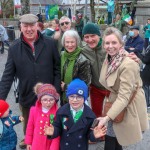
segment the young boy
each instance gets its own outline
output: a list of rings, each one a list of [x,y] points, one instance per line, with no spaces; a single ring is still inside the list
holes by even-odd
[[[56,120],[53,125],[49,125],[51,127],[45,126],[45,134],[48,135],[48,138],[55,138],[59,136],[61,137],[60,148],[62,150],[78,150],[76,149],[88,150],[88,140],[92,141],[90,142],[95,142],[96,138],[100,138],[106,134],[106,127],[96,127],[92,130],[91,127],[93,122],[96,117],[95,115],[89,107],[84,102],[88,97],[88,88],[84,81],[83,81],[79,79],[74,79],[68,86],[67,92],[66,94],[69,101],[70,102],[66,104],[60,108],[57,112],[56,116]]]
[[[22,116],[12,116],[11,118],[10,113],[10,112],[8,103],[3,100],[0,100],[0,150],[16,150],[17,141],[17,137],[16,133],[13,128],[13,126],[19,123],[24,120]]]

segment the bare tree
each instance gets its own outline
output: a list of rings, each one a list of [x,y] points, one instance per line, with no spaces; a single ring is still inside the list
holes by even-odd
[[[6,18],[6,15],[9,14],[10,14],[10,13],[13,9],[12,5],[13,7],[13,0],[1,0],[1,6],[2,10],[3,18]]]
[[[22,0],[22,4],[24,7],[22,9],[22,14],[25,14],[30,13],[30,8],[29,3],[30,5],[30,0]]]
[[[90,4],[91,14],[91,21],[94,22],[95,22],[95,8],[94,10],[95,1],[94,0],[90,0]]]

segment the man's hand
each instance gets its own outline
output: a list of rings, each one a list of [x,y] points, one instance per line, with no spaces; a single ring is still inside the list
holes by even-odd
[[[45,133],[45,135],[50,135],[51,137],[54,133],[54,129],[53,125],[50,124],[50,126],[46,125],[45,125],[44,129]]]
[[[127,56],[131,58],[133,60],[139,64],[141,63],[141,60],[132,52],[127,55]]]

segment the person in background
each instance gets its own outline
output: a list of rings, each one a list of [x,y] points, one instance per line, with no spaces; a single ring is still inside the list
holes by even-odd
[[[53,123],[55,118],[57,109],[58,109],[57,102],[59,98],[59,95],[56,90],[54,86],[50,84],[37,83],[34,88],[34,91],[38,98],[38,99],[35,106],[31,107],[30,112],[27,128],[26,133],[25,142],[27,145],[27,150],[59,150],[60,138],[58,137],[52,140],[47,139],[47,138],[44,133],[44,126],[47,125],[49,126],[52,122]]]
[[[37,26],[39,31],[43,34],[44,30],[44,26],[42,22],[37,22]]]
[[[90,141],[94,142],[99,138],[105,135],[106,131],[106,126],[96,127],[91,129],[92,124],[96,116],[95,115],[90,108],[90,107],[85,104],[85,100],[87,100],[88,96],[88,86],[85,84],[86,83],[78,78],[69,83],[66,94],[68,99],[68,103],[58,109],[56,116],[56,121],[54,121],[54,123],[49,126],[45,125],[45,134],[48,135],[49,140],[57,137],[60,136],[61,139],[60,144],[60,149],[63,150],[78,150],[76,149],[88,150],[88,139],[90,139]]]
[[[36,15],[38,18],[38,22],[42,22],[43,24],[43,19],[41,13],[37,13],[37,15]]]
[[[54,85],[58,92],[60,92],[61,75],[60,72],[60,58],[55,41],[52,39],[48,39],[46,38],[38,31],[37,24],[38,19],[36,15],[30,14],[25,14],[20,17],[21,34],[20,38],[14,41],[13,45],[11,45],[8,51],[8,56],[4,71],[0,82],[0,98],[5,100],[9,92],[13,81],[15,77],[19,79],[19,105],[21,109],[23,117],[24,117],[23,127],[24,133],[25,135],[29,114],[30,108],[35,105],[37,98],[34,92],[33,93],[33,88],[35,84],[39,82],[46,83]],[[20,148],[25,148],[26,146],[24,139],[19,143]]]
[[[56,24],[55,30],[58,31],[60,30],[59,21],[59,19],[54,19]]]
[[[0,149],[3,150],[16,150],[17,140],[17,135],[14,129],[12,128],[16,125],[24,120],[25,119],[21,116],[11,116],[11,112],[12,113],[9,109],[9,104],[3,100],[1,98],[0,101]]]
[[[130,27],[129,36],[130,36],[128,40],[126,41],[125,46],[125,50],[130,53],[132,52],[136,52],[141,53],[143,52],[144,44],[144,40],[140,37],[139,32],[139,26],[138,25],[134,25]]]
[[[63,51],[64,51],[64,47],[62,45],[61,40],[64,33],[66,31],[71,29],[71,20],[66,16],[62,16],[59,21],[60,29],[60,34],[58,40],[58,50],[60,54],[62,50]]]
[[[82,39],[82,31],[84,24],[82,16],[82,14],[80,13],[77,14],[76,22],[75,26],[78,33],[81,39]]]
[[[142,88],[142,81],[140,77],[140,73],[139,64],[134,61],[128,57],[127,53],[124,48],[124,43],[122,40],[122,33],[117,29],[113,27],[109,27],[104,31],[103,40],[103,47],[107,54],[102,67],[99,80],[102,85],[110,91],[110,95],[106,98],[106,102],[113,102],[112,107],[108,111],[106,116],[98,118],[100,127],[107,124],[107,133],[105,137],[105,145],[104,150],[123,150],[122,146],[126,146],[137,143],[138,141],[142,140],[142,132],[146,131],[149,127],[148,117],[147,113],[145,97],[144,92]],[[123,109],[126,109],[124,117],[122,122],[117,123],[113,120],[121,113]]]
[[[145,25],[143,29],[144,29],[145,35],[145,42],[144,47],[145,49],[145,51],[148,46],[150,42],[150,18],[147,19],[147,24]]]
[[[88,86],[91,82],[91,72],[90,61],[81,53],[82,51],[81,47],[79,47],[81,39],[80,38],[78,34],[75,30],[68,30],[63,34],[62,41],[62,45],[64,48],[65,49],[61,56],[61,92],[62,90],[61,97],[61,105],[63,105],[68,102],[66,95],[66,90],[69,83],[75,78],[79,78],[84,81],[85,81]]]
[[[8,44],[6,45],[9,46],[8,39],[8,37],[6,29],[0,24],[0,45],[1,43],[0,47],[0,51],[2,55],[4,52],[4,43]]]
[[[141,76],[143,83],[143,88],[145,93],[147,105],[147,108],[150,108],[150,76],[149,78],[150,72],[150,46],[148,46],[146,50],[145,54],[143,54],[135,52],[135,53],[137,56],[138,57],[139,57],[143,64],[141,71]]]
[[[125,26],[125,24],[126,24],[124,20],[122,20],[120,15],[118,14],[117,13],[115,20],[113,21],[115,22],[110,25],[113,26],[117,28],[122,32],[123,32],[123,26]]]
[[[49,25],[48,26],[45,30],[44,32],[44,36],[50,37],[54,37],[56,27],[56,23],[55,20],[51,20],[50,22],[49,20]]]

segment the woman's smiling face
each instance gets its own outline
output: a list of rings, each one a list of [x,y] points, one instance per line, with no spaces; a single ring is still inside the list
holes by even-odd
[[[69,51],[69,53],[74,51],[77,47],[77,42],[75,38],[70,36],[66,36],[65,39],[64,46],[67,51],[68,53]]]
[[[120,44],[120,42],[116,35],[115,34],[111,34],[111,35],[104,36],[106,37],[102,40],[104,40],[104,45],[103,43],[104,48],[108,54],[112,57],[116,55],[119,51],[122,46],[123,46],[121,42]]]

